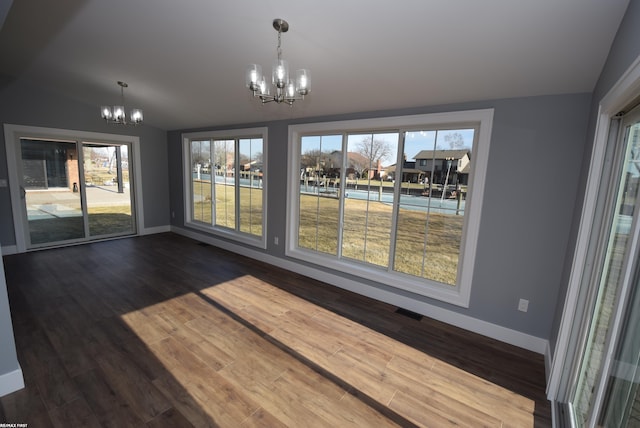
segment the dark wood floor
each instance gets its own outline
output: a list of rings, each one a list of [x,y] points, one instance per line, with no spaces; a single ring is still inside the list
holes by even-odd
[[[397,308],[173,234],[161,234],[4,257],[8,288],[19,358],[27,387],[0,399],[0,421],[29,424],[30,428],[46,427],[115,426],[181,427],[185,426],[264,427],[424,426],[513,427],[550,426],[550,407],[546,399],[543,357],[424,317],[420,321],[396,312]]]

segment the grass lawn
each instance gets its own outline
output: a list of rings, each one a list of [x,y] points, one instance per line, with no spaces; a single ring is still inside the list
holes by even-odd
[[[462,229],[464,216],[430,213],[401,209],[399,214],[393,270],[453,285],[456,283]],[[384,267],[389,265],[391,241],[392,209],[390,205],[373,201],[346,199],[342,241],[342,256]],[[338,251],[339,204],[338,198],[302,194],[300,200],[299,247],[336,255]],[[262,189],[240,187],[240,230],[258,236],[262,234]],[[216,184],[216,223],[235,229],[235,186]],[[207,223],[212,223],[211,183],[207,181],[193,181],[194,205],[194,219]]]
[[[89,230],[91,236],[96,236],[108,234],[114,234],[125,233],[134,231],[133,219],[130,206],[110,206],[106,207],[91,207],[89,210]]]
[[[429,213],[416,211],[401,209],[399,214],[393,270],[426,278],[452,285],[456,283],[458,260],[463,222],[463,216]],[[345,217],[343,221],[342,254],[345,257],[385,267],[389,265],[392,218],[392,206],[374,201],[347,199],[345,203]],[[338,198],[301,195],[299,238],[298,246],[337,255],[339,204]],[[428,238],[424,239],[427,231]]]
[[[262,190],[258,188],[240,187],[240,231],[246,233],[258,236],[262,236],[262,221],[263,217]],[[216,212],[216,224],[225,227],[235,229],[236,220],[235,203],[235,186],[231,185],[216,184],[216,202],[215,206]],[[193,181],[193,193],[195,201],[193,208],[193,212],[194,220],[212,224],[211,182],[207,181]]]
[[[29,220],[30,239],[32,244],[39,244],[84,238],[84,222],[79,210],[79,215],[75,216]],[[92,207],[88,215],[89,227],[89,234],[93,237],[105,235],[109,235],[133,233],[134,229],[130,206],[108,206],[106,207]]]

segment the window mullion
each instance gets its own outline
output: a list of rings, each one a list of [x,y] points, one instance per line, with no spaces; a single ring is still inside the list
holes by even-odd
[[[372,160],[370,156],[367,171],[367,186],[366,209],[365,216],[364,235],[363,252],[362,261],[367,263],[367,242],[369,227],[369,219],[371,204],[371,174]],[[368,153],[372,153],[374,141],[374,133],[370,134],[371,142],[371,146]],[[347,155],[348,158],[348,152]]]
[[[211,209],[211,225],[214,226],[217,224],[217,219],[216,212],[217,214],[216,203],[216,177],[215,166],[211,168],[211,189],[210,191],[211,201],[210,205]],[[209,149],[209,154],[213,164],[215,164],[214,159],[215,161],[215,140],[210,140]]]
[[[240,231],[240,206],[241,202],[240,197],[240,147],[239,138],[235,138],[234,140],[234,195],[235,199],[234,203],[235,221],[235,231],[238,232]]]
[[[339,219],[338,223],[337,250],[337,258],[341,260],[342,256],[343,230],[344,228],[344,212],[347,178],[348,156],[347,133],[342,133],[342,158],[340,186],[341,190],[339,200],[339,211],[338,215]]]
[[[315,247],[316,251],[318,251],[320,239],[319,237],[320,229],[320,201],[319,188],[317,185],[318,174],[316,170],[315,184],[316,184],[317,193],[314,194],[316,203],[316,222],[315,226],[316,230],[315,233]],[[321,135],[320,139],[319,152],[322,153],[322,148],[323,138]]]
[[[392,209],[392,221],[390,235],[390,240],[389,257],[387,271],[391,272],[394,270],[394,266],[396,247],[397,232],[400,201],[400,190],[401,180],[397,180],[398,169],[400,170],[400,174],[402,174],[402,164],[404,157],[404,148],[406,135],[406,131],[400,130],[399,131],[398,139],[399,138],[396,162],[396,165],[401,167],[400,168],[396,167],[396,183],[394,183],[394,188],[393,199],[394,201]]]
[[[75,141],[76,145],[76,149],[78,162],[78,169],[79,179],[80,183],[86,183],[84,160],[84,142],[79,140]],[[83,214],[83,220],[84,234],[85,238],[89,237],[90,233],[89,222],[89,212],[87,203],[87,199],[86,190],[81,190],[80,195],[81,207]]]
[[[427,212],[424,231],[423,250],[421,272],[421,276],[425,277],[425,266],[427,262],[428,258],[427,250],[428,246],[429,232],[431,217],[431,202],[430,203],[427,208]],[[431,200],[431,196],[433,192],[433,182],[436,170],[436,161],[435,152],[437,149],[438,133],[440,132],[436,129],[435,134],[433,150],[433,156],[431,159],[431,164],[429,184],[429,196]],[[443,192],[447,191],[444,188]]]

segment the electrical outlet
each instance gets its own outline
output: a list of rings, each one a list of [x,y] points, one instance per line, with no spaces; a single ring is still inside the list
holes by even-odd
[[[519,311],[526,312],[528,311],[528,307],[529,301],[525,299],[521,299],[519,300],[518,309]]]
[[[279,245],[279,237],[275,236],[277,237],[274,237],[274,243],[275,245]]]

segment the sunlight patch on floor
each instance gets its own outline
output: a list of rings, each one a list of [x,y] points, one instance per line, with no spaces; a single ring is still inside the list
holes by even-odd
[[[308,426],[311,420],[318,426],[398,426],[378,412],[285,351],[241,320],[220,307],[207,296],[190,293],[127,314],[121,317],[166,369],[168,374],[154,381],[155,386],[173,396],[179,396],[182,403],[191,403],[189,411],[196,407],[218,426],[237,426],[243,421],[250,426],[268,415],[290,426]]]
[[[490,426],[501,426],[503,420],[521,426],[533,426],[535,405],[534,401],[465,371],[339,315],[250,276],[245,276],[238,280],[204,289],[202,293],[322,370],[417,423],[427,423],[426,415],[436,415],[455,420],[456,406],[466,406],[471,419],[458,421],[464,424],[481,422]]]
[[[282,378],[294,364],[319,376],[346,390],[353,388],[366,397],[417,424],[428,426],[437,421],[446,425],[451,423],[469,426],[501,426],[505,423],[517,426],[534,426],[534,401],[465,371],[394,339],[249,275],[203,289],[199,292],[187,294],[125,314],[122,319],[148,347],[184,390],[217,422],[230,411],[218,407],[218,401],[239,400],[234,395],[234,386],[246,389],[265,402],[241,400],[226,422],[242,420],[262,408],[286,417],[270,399],[266,399],[276,382],[285,383]],[[285,365],[265,363],[265,358],[272,361],[282,360]]]

